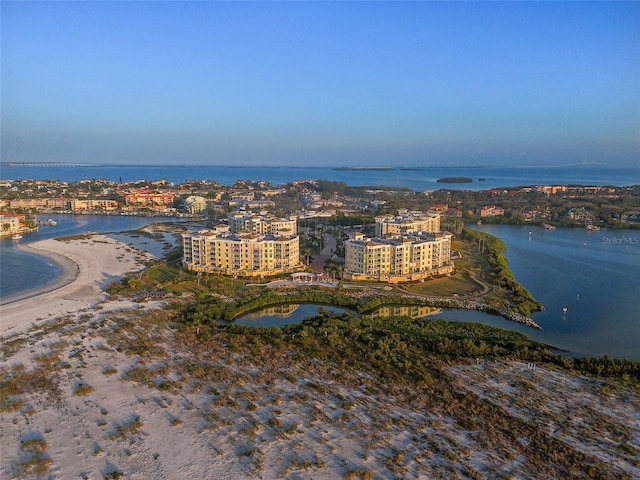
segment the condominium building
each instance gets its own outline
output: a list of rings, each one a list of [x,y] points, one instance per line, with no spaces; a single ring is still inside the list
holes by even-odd
[[[228,226],[221,226],[191,234],[183,234],[183,263],[188,270],[232,275],[255,276],[271,275],[287,272],[293,272],[303,267],[299,253],[299,237],[292,235],[261,234],[248,231],[238,233],[231,233]]]
[[[205,197],[191,195],[186,198],[184,202],[185,208],[188,213],[192,214],[196,214],[201,213],[205,211],[207,207],[207,201]]]
[[[102,199],[74,199],[70,201],[70,209],[75,212],[76,211],[112,211],[117,210],[118,204],[116,200]]]
[[[375,217],[375,237],[393,237],[418,232],[440,232],[440,214],[433,212],[411,212],[404,209],[398,212],[398,215],[381,215]]]
[[[176,196],[172,193],[132,193],[125,195],[125,200],[126,206],[144,207],[157,209],[159,207],[167,208],[168,207],[172,207]]]
[[[4,235],[8,235],[18,233],[20,230],[20,217],[21,216],[7,213],[2,213],[0,216],[0,234]],[[24,218],[24,216],[21,217]]]
[[[453,263],[450,258],[452,234],[447,232],[442,233],[434,232],[422,232],[389,238],[363,238],[345,241],[345,267],[343,279],[352,280],[369,280],[386,281],[394,283],[419,280],[433,276],[447,274],[453,272]]]
[[[262,211],[259,215],[252,212],[240,211],[228,214],[228,222],[232,233],[238,233],[248,231],[260,234],[285,235],[297,235],[297,221],[294,219],[280,218]]]
[[[10,207],[13,208],[35,209],[39,210],[52,209],[71,210],[71,199],[65,198],[18,198],[10,200]]]

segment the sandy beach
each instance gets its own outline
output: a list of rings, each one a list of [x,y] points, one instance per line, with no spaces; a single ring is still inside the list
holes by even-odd
[[[62,274],[56,281],[48,285],[0,300],[0,337],[9,334],[21,333],[62,316],[86,310],[107,299],[104,289],[111,283],[129,273],[141,270],[145,261],[154,258],[153,254],[108,236],[95,234],[89,237],[70,240],[60,240],[50,239],[37,242],[23,248],[28,251],[48,258],[60,267]]]

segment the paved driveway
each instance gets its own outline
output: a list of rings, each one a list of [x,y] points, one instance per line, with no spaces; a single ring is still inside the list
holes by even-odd
[[[336,249],[337,244],[337,240],[335,236],[327,234],[325,234],[325,246],[319,255],[315,255],[311,263],[310,267],[314,273],[318,273],[322,272],[323,267],[326,260],[331,258]]]

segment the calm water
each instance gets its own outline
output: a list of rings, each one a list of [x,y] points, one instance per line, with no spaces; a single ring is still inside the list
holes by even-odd
[[[384,185],[409,188],[415,191],[438,189],[459,189],[476,190],[511,186],[541,184],[572,184],[625,186],[640,184],[640,168],[625,168],[615,169],[591,165],[545,168],[536,167],[466,168],[429,167],[420,170],[362,171],[339,171],[326,167],[231,167],[209,166],[112,166],[87,167],[19,167],[3,166],[0,175],[4,179],[55,179],[72,182],[83,179],[105,179],[118,182],[165,179],[176,184],[191,180],[209,180],[224,185],[232,185],[238,180],[260,180],[279,185],[297,180],[326,179],[343,182],[353,186],[376,186]],[[471,177],[474,183],[444,184],[435,182],[441,177]]]
[[[309,303],[305,304],[287,304],[264,308],[239,317],[232,322],[240,325],[269,327],[274,326],[281,327],[287,325],[300,323],[306,318],[322,314],[338,314],[346,312],[354,316],[360,316],[355,310],[319,304]],[[432,307],[395,305],[378,307],[364,316],[373,318],[395,316],[410,316],[415,319],[442,313],[443,309]]]
[[[277,327],[282,327],[287,325],[299,323],[306,318],[315,316],[322,312],[333,314],[340,314],[348,310],[343,308],[331,306],[315,304],[288,304],[275,307],[271,307],[247,314],[238,318],[233,321],[234,324],[250,326]],[[350,313],[355,314],[351,310]]]
[[[579,228],[549,230],[539,227],[496,225],[483,225],[475,228],[502,238],[507,248],[507,258],[516,278],[546,307],[545,311],[534,314],[533,319],[543,327],[543,331],[529,331],[530,336],[537,340],[584,355],[611,355],[640,361],[640,230],[604,230],[594,232]],[[561,310],[566,307],[566,314]]]
[[[31,289],[40,287],[52,282],[60,275],[60,271],[55,264],[43,257],[29,253],[22,252],[16,249],[16,241],[9,238],[2,238],[0,242],[0,298],[5,297]],[[40,240],[90,232],[116,232],[135,229],[154,222],[172,221],[166,217],[121,217],[117,216],[69,215],[48,215],[40,220],[51,218],[59,222],[56,227],[41,226],[38,233],[24,234],[19,243],[25,245]]]

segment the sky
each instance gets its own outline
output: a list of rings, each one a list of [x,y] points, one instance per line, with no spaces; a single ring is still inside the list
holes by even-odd
[[[559,165],[588,162],[614,166],[640,166],[640,2],[190,2],[108,2],[4,1],[0,2],[1,153],[3,162],[60,162],[114,164],[156,164],[362,166]]]

